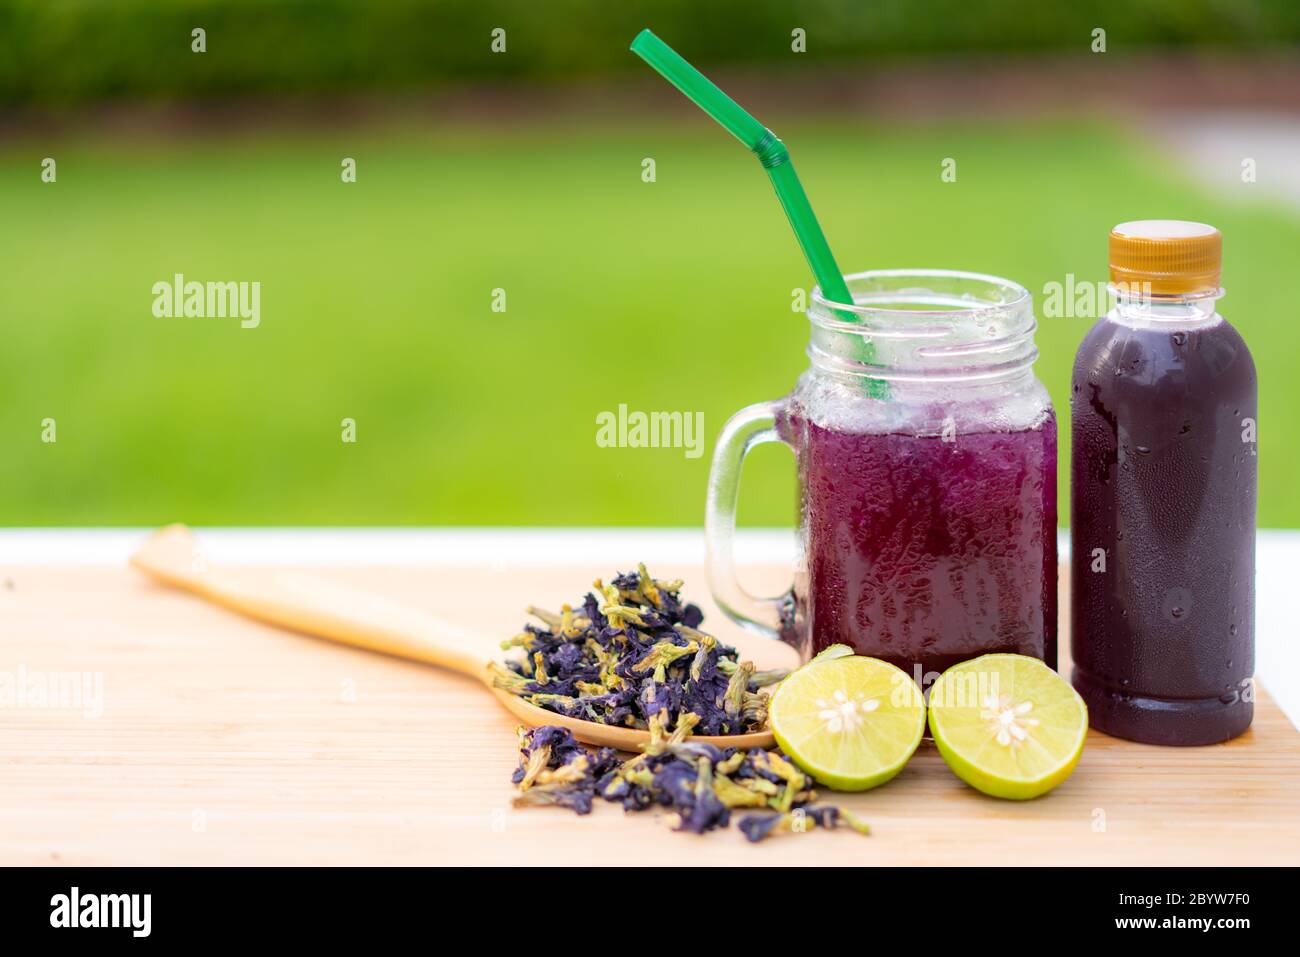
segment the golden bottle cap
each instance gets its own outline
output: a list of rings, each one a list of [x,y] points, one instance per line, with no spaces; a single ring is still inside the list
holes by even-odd
[[[1123,223],[1113,228],[1109,237],[1110,278],[1112,283],[1145,289],[1155,295],[1187,294],[1219,291],[1222,237],[1219,230],[1206,224],[1174,220],[1143,220]]]

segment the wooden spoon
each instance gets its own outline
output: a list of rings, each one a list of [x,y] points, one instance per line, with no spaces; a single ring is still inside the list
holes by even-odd
[[[158,581],[190,592],[258,620],[373,651],[412,659],[456,671],[481,681],[507,710],[529,726],[558,725],[568,728],[576,738],[588,744],[635,752],[649,740],[649,732],[576,719],[537,707],[519,697],[492,686],[492,676],[479,650],[484,641],[441,619],[364,592],[353,591],[308,576],[269,569],[246,571],[213,568],[202,558],[192,533],[185,525],[170,525],[154,533],[131,558],[130,565]],[[766,731],[726,736],[692,736],[691,740],[744,749],[775,747],[773,735]]]

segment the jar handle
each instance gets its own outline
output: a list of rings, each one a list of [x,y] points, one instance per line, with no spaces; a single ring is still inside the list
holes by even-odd
[[[712,597],[727,616],[749,630],[770,638],[780,639],[783,618],[790,603],[790,590],[780,596],[768,598],[751,595],[737,580],[734,562],[734,539],[740,481],[743,463],[750,450],[761,444],[783,441],[775,426],[777,417],[784,407],[783,399],[751,405],[740,410],[725,423],[716,445],[709,477],[705,516],[706,566]]]

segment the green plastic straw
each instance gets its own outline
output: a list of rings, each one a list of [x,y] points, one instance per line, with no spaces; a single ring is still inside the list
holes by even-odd
[[[830,301],[852,305],[853,300],[792,163],[787,148],[778,137],[648,29],[643,29],[630,46],[632,50],[756,155],[769,177],[822,293]],[[870,393],[883,397],[885,382],[868,379]],[[864,342],[865,357],[870,358],[870,344]],[[853,319],[852,314],[844,313],[846,318]]]

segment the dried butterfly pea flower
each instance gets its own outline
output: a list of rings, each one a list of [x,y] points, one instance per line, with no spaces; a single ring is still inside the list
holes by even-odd
[[[756,671],[751,675],[748,686],[749,691],[756,692],[760,689],[777,683],[785,678],[790,673],[788,669],[772,669],[764,671]]]
[[[550,805],[568,808],[581,815],[591,813],[595,795],[595,791],[571,786],[562,786],[542,785],[516,795],[513,804],[520,807]]]
[[[749,680],[755,669],[751,662],[741,662],[730,678],[724,696],[724,709],[729,718],[734,720],[739,718],[743,702],[743,696],[748,687]]]
[[[714,788],[719,800],[730,808],[744,807],[749,808],[766,807],[769,799],[766,795],[745,787],[724,775],[719,775],[715,780]]]
[[[703,833],[714,828],[725,827],[729,824],[730,810],[726,804],[720,800],[715,789],[711,762],[706,758],[700,761],[697,769],[693,800],[689,811],[682,816],[679,828],[696,833]]]
[[[765,725],[767,717],[766,693],[760,690],[784,677],[786,671],[755,672],[751,664],[739,662],[736,651],[697,629],[703,617],[698,607],[680,602],[681,581],[656,580],[641,564],[636,572],[617,575],[607,584],[597,581],[578,607],[562,604],[559,614],[531,606],[528,611],[543,624],[526,626],[518,635],[502,643],[503,649],[521,648],[523,659],[493,669],[494,685],[565,716],[645,730],[654,716],[667,711],[671,729],[687,712],[696,716],[696,734],[723,735],[755,730]]]
[[[659,641],[630,668],[634,672],[644,672],[654,668],[656,680],[664,682],[667,668],[679,659],[689,655],[694,655],[698,650],[698,646],[692,642],[679,645],[670,640]]]
[[[688,626],[683,625],[678,627],[681,634],[689,639],[696,645],[697,649],[690,665],[689,673],[692,680],[698,682],[706,678],[711,678],[716,672],[716,665],[718,644],[716,638]]]
[[[548,627],[552,631],[560,626],[561,616],[555,613],[544,610],[530,604],[526,609],[527,613],[543,621]]]
[[[801,833],[820,827],[829,830],[843,825],[865,835],[870,833],[868,825],[849,812],[833,806],[811,806],[798,808],[786,813],[746,815],[739,820],[738,827],[751,842],[757,842],[779,832]]]
[[[770,836],[774,831],[789,816],[779,813],[767,813],[763,814],[752,814],[741,817],[737,826],[749,841],[758,842]]]
[[[523,695],[528,682],[523,676],[496,662],[491,662],[488,667],[493,676],[493,686],[517,695]]]
[[[520,751],[525,761],[516,775],[515,782],[520,783],[527,768],[535,766],[534,776],[543,769],[560,767],[578,759],[588,759],[588,752],[566,728],[551,725],[529,729],[519,728]]]
[[[514,802],[519,805],[548,804],[568,807],[580,814],[590,813],[597,780],[619,764],[617,752],[607,748],[592,752],[581,746],[567,729],[557,726],[544,726],[530,729],[519,728],[521,762],[512,779],[521,789]]]
[[[732,809],[754,810],[740,819],[738,826],[749,840],[758,841],[777,833],[846,826],[866,835],[868,826],[845,810],[814,803],[817,797],[810,779],[779,752],[756,749],[741,751],[690,739],[691,731],[700,724],[700,716],[689,712],[680,715],[676,727],[669,731],[669,714],[660,710],[647,721],[650,738],[642,753],[622,762],[611,748],[590,752],[579,745],[568,730],[553,726],[520,731],[521,763],[513,778],[522,789],[515,804],[564,806],[580,814],[589,813],[596,797],[621,805],[629,812],[660,806],[669,810],[668,820],[676,829],[699,833],[729,826]]]

